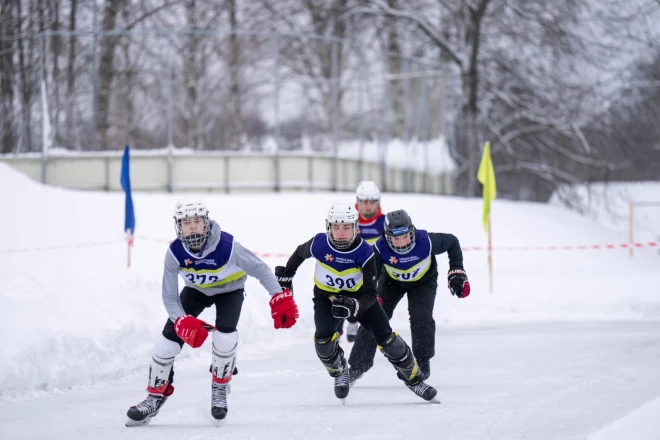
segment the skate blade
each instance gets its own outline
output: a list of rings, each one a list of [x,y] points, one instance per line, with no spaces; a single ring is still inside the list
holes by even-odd
[[[151,421],[152,417],[148,417],[145,419],[140,421],[136,421],[129,418],[126,422],[125,425],[127,427],[136,427],[148,425]]]
[[[434,404],[441,404],[441,401],[439,400],[437,396],[432,399],[427,401],[428,402]]]
[[[212,425],[216,427],[217,428],[222,427],[225,423],[226,419],[216,419],[212,418]]]
[[[340,399],[342,406],[345,406],[346,404],[346,399],[344,398],[342,399]]]

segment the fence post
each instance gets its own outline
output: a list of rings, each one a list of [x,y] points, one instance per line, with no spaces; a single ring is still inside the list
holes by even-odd
[[[171,42],[168,49],[167,70],[167,139],[168,149],[174,146],[173,141],[173,71],[172,49]]]
[[[173,190],[173,175],[174,159],[173,154],[174,146],[170,143],[166,149],[167,173],[167,192],[172,194]]]
[[[93,31],[92,50],[93,54],[92,65],[92,111],[92,151],[99,151],[98,132],[98,117],[97,113],[98,91],[98,41],[99,37],[98,22],[98,4],[95,0],[93,10]]]
[[[49,117],[47,105],[47,95],[45,81],[45,64],[44,60],[45,54],[44,55],[45,48],[44,41],[45,37],[43,32],[41,32],[39,42],[40,51],[39,58],[39,72],[41,92],[42,124],[42,140],[41,171],[41,183],[46,185],[46,158],[50,133],[48,131],[50,130]]]
[[[424,159],[423,176],[423,184],[422,191],[425,193],[429,192],[428,190],[427,181],[429,174],[429,139],[430,135],[429,112],[429,100],[427,96],[428,92],[428,66],[425,65],[421,84],[423,105],[422,106],[422,113],[421,117],[423,117],[421,138],[423,139],[423,155]]]
[[[365,79],[364,56],[362,49],[358,49],[359,59],[358,70],[359,68],[358,79],[358,125],[359,147],[358,172],[358,182],[364,180],[364,116],[363,89],[365,86]]]
[[[633,231],[634,227],[634,204],[631,200],[631,202],[629,202],[629,256],[632,258],[634,254],[633,249],[634,235]]]
[[[389,96],[388,57],[386,52],[384,56],[382,72],[383,87],[382,116],[381,123],[382,137],[380,141],[381,148],[380,149],[381,187],[382,191],[388,191],[387,180],[387,154],[389,138],[389,127],[388,120],[390,101]]]
[[[274,94],[273,98],[274,102],[275,145],[274,163],[275,169],[275,179],[274,192],[280,192],[281,188],[281,175],[280,152],[280,132],[279,109],[279,94],[280,90],[279,65],[279,36],[276,36],[273,43],[274,72]]]
[[[338,121],[338,77],[338,53],[337,42],[333,40],[331,48],[331,78],[332,108],[332,142],[333,146],[332,191],[335,192],[338,190],[338,182],[339,178],[338,173]]]
[[[403,64],[403,90],[404,94],[403,119],[403,140],[405,165],[404,172],[404,192],[410,192],[412,187],[412,170],[410,165],[411,161],[410,142],[410,131],[409,127],[410,121],[410,80],[408,75],[410,68],[408,59],[404,57]]]

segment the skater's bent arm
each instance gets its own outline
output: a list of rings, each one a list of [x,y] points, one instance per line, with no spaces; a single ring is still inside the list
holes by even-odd
[[[429,233],[432,247],[432,254],[437,255],[446,252],[448,253],[450,269],[463,269],[463,256],[459,241],[455,235],[443,233]]]
[[[165,258],[164,265],[164,271],[162,285],[162,299],[167,312],[171,320],[174,321],[179,317],[184,316],[185,312],[181,304],[178,289],[178,278],[179,264],[168,248]]]
[[[363,275],[363,285],[361,288],[361,295],[359,299],[360,309],[361,311],[365,311],[375,304],[377,300],[377,286],[378,276],[377,274],[375,258],[371,257],[364,264],[362,269]]]
[[[268,291],[271,296],[282,291],[282,289],[269,266],[265,263],[252,252],[241,245],[237,242],[235,242],[231,259],[248,275],[258,279],[264,288]]]
[[[307,259],[312,257],[311,248],[314,238],[313,238],[308,241],[298,246],[295,252],[291,256],[288,261],[285,268],[287,272],[295,274],[300,265]]]

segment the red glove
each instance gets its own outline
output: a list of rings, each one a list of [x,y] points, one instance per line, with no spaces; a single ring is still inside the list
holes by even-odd
[[[184,316],[177,318],[174,324],[176,334],[186,343],[195,348],[201,347],[208,335],[208,328],[214,328],[203,321],[198,319],[191,315],[184,315]]]
[[[292,327],[296,322],[299,317],[299,314],[297,306],[293,298],[292,292],[286,287],[282,292],[274,295],[269,302],[271,309],[271,314],[274,321],[274,325],[275,329]]]

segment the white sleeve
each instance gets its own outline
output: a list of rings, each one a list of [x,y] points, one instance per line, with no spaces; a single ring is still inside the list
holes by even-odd
[[[179,317],[185,315],[185,312],[181,304],[178,289],[178,279],[179,263],[168,248],[165,258],[164,265],[164,271],[162,285],[162,299],[166,310],[171,320],[174,321]]]
[[[250,276],[257,278],[264,288],[268,291],[271,296],[282,291],[282,289],[277,280],[273,272],[267,264],[253,253],[241,245],[237,242],[234,242],[234,245],[231,260]]]

